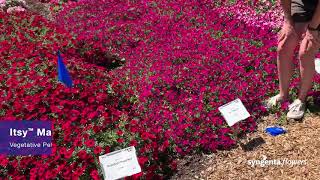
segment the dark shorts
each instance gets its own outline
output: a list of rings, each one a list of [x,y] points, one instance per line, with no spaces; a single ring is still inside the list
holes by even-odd
[[[319,0],[292,0],[291,7],[291,14],[293,18],[294,22],[306,22],[311,21],[316,8]]]

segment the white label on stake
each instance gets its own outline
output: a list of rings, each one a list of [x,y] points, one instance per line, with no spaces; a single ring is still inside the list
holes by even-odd
[[[218,108],[220,112],[221,112],[227,123],[230,127],[234,125],[236,123],[249,117],[250,117],[250,115],[239,98],[236,99]]]
[[[137,159],[135,147],[133,146],[132,146],[127,148],[116,151],[100,156],[99,157],[100,164],[102,168],[104,177],[105,180],[114,180],[133,175],[141,172],[141,168],[139,164]]]
[[[318,58],[316,58],[315,61],[315,69],[318,74],[320,74],[320,59]]]

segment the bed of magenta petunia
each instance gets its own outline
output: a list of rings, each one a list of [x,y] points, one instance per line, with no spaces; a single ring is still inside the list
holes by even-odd
[[[249,133],[255,130],[257,120],[267,113],[262,101],[275,93],[278,86],[276,61],[277,33],[281,24],[281,12],[279,5],[269,2],[224,3],[219,1],[153,1],[91,0],[65,3],[57,14],[54,21],[49,21],[38,15],[27,11],[8,14],[0,11],[0,88],[0,120],[51,120],[54,124],[54,139],[53,154],[49,156],[0,156],[0,177],[6,179],[49,179],[53,178],[66,179],[102,179],[102,174],[98,160],[99,155],[130,146],[135,146],[142,172],[126,179],[163,179],[175,172],[178,157],[203,152],[214,152],[219,149],[228,149],[236,144],[234,132]],[[239,97],[251,115],[248,119],[237,124],[232,128],[228,127],[220,113],[218,107]],[[56,52],[59,48],[74,82],[74,88],[67,88],[57,81],[57,61]],[[315,83],[311,95],[316,95],[320,87],[319,76],[315,76]],[[297,87],[300,78],[296,74],[290,87]],[[314,101],[319,103],[319,97],[314,96]]]

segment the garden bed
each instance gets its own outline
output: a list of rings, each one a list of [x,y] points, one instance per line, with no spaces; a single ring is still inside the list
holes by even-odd
[[[142,172],[127,179],[165,179],[173,176],[177,167],[177,159],[193,154],[210,153],[220,150],[230,150],[237,145],[235,139],[235,130],[244,135],[256,131],[259,119],[268,114],[262,102],[267,98],[276,93],[277,86],[276,54],[277,32],[280,21],[275,14],[273,24],[267,19],[274,13],[261,9],[257,13],[254,4],[240,2],[223,4],[222,1],[145,1],[141,2],[129,1],[116,1],[84,0],[79,2],[53,3],[50,9],[53,18],[49,20],[35,12],[15,12],[9,15],[0,11],[0,36],[1,74],[0,85],[1,89],[0,120],[50,120],[55,124],[53,156],[17,157],[9,157],[0,156],[0,178],[69,178],[99,179],[103,176],[97,157],[109,152],[130,146],[135,146]],[[237,124],[233,129],[228,126],[218,110],[218,107],[239,97],[252,116]],[[62,52],[62,56],[74,82],[74,88],[68,89],[57,81],[57,58],[56,53],[58,49]],[[320,77],[316,75],[313,90],[310,94],[314,103],[320,103],[316,91],[320,89]],[[256,13],[253,19],[248,19],[248,15],[240,16],[241,12],[237,11],[240,7],[246,7],[249,12]],[[293,79],[291,95],[295,95],[295,87],[299,81],[297,73]],[[272,2],[268,8],[277,9],[277,15],[280,11]],[[278,112],[277,117],[283,116]]]
[[[222,151],[212,154],[205,154],[201,156],[192,156],[179,161],[178,172],[172,179],[179,179],[183,180],[196,179],[262,179],[294,179],[298,178],[305,179],[318,179],[320,176],[318,163],[320,162],[318,149],[320,145],[317,138],[320,134],[319,127],[320,129],[319,106],[318,107],[318,111],[306,115],[302,122],[296,122],[292,121],[282,124],[288,131],[288,133],[284,135],[273,137],[264,132],[266,126],[280,123],[274,114],[264,118],[264,119],[259,125],[257,131],[241,141],[246,142],[250,142],[249,139],[254,140],[252,139],[262,138],[264,142],[250,151],[246,151],[239,146],[231,151]],[[263,165],[258,164],[253,166],[249,164],[249,160],[279,160],[283,161],[283,165],[272,164],[272,161],[268,164],[266,163]],[[296,160],[306,160],[306,163],[299,164]]]

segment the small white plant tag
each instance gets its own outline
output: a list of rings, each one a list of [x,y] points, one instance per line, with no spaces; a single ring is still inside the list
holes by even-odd
[[[234,125],[236,123],[249,117],[250,117],[250,115],[239,98],[236,99],[218,108],[220,112],[221,112],[227,123],[230,127]]]

